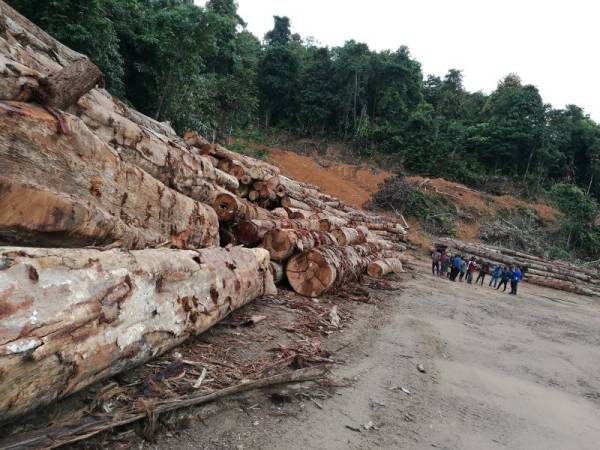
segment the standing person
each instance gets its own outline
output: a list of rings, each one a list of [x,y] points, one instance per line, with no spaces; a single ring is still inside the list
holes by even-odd
[[[482,287],[486,275],[489,271],[489,263],[484,261],[480,264],[478,277],[476,281],[476,285],[477,284],[479,283]]]
[[[477,268],[477,264],[474,257],[471,257],[470,261],[468,262],[467,269],[467,282],[468,284],[472,284],[473,277],[473,273],[475,272]]]
[[[498,264],[497,264],[491,273],[491,279],[489,283],[489,286],[496,288],[497,285],[500,277],[502,273],[502,269],[500,265]]]
[[[497,287],[496,290],[500,290],[500,287],[504,286],[503,291],[504,293],[506,290],[508,281],[512,278],[512,272],[505,266],[503,266],[503,269],[501,275],[500,282]]]
[[[460,268],[462,263],[462,259],[460,255],[456,254],[452,261],[452,267],[450,277],[451,281],[456,281],[456,276],[457,278],[459,271],[460,273]]]
[[[440,263],[441,253],[436,249],[432,252],[431,256],[432,264],[432,275],[436,275],[436,273],[439,277],[440,269]]]
[[[449,260],[449,257],[445,251],[443,251],[440,258],[441,267],[440,276],[444,277],[447,276],[447,272]]]
[[[462,282],[464,277],[465,277],[467,269],[467,261],[463,259],[461,264],[460,271],[459,281]]]
[[[510,294],[515,295],[517,295],[517,290],[518,284],[522,278],[522,273],[519,267],[517,265],[512,272],[512,276],[510,281],[511,283],[511,290]]]

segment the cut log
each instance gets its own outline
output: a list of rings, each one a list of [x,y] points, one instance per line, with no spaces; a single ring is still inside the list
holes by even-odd
[[[307,220],[296,220],[277,218],[279,219],[263,220],[249,220],[241,221],[236,228],[235,233],[239,242],[247,246],[253,246],[258,244],[262,240],[266,233],[272,230],[284,228],[302,229],[309,230],[318,230],[319,222]]]
[[[372,246],[366,245],[351,247],[318,247],[302,253],[289,260],[286,269],[286,276],[294,291],[302,295],[310,297],[317,297],[338,287],[347,282],[356,281],[375,257]]]
[[[276,261],[286,261],[295,253],[306,251],[319,246],[335,246],[339,244],[332,233],[302,229],[284,229],[278,228],[265,233],[261,246],[270,252],[271,258]]]
[[[42,76],[40,73],[13,60],[0,54],[0,81],[0,100],[31,101],[34,92],[38,87],[38,81]]]
[[[242,198],[240,198],[233,194],[225,192],[221,192],[216,197],[212,204],[214,210],[216,211],[219,221],[224,222],[239,221],[248,219],[271,219],[272,217],[269,211]]]
[[[0,252],[0,298],[4,299],[0,334],[0,418],[7,419],[67,396],[95,382],[131,368],[160,354],[208,328],[235,309],[262,295],[276,293],[269,265],[268,252],[262,249],[237,249],[208,249],[197,251],[154,249],[128,252],[117,250],[108,251],[18,248],[3,248]]]
[[[4,231],[0,238],[12,243],[20,244],[20,230],[26,230],[27,244],[44,246],[60,242],[60,246],[97,245],[96,236],[103,243],[121,241],[124,246],[139,248],[167,243],[180,248],[194,248],[218,245],[218,221],[214,210],[169,188],[138,168],[123,162],[116,152],[97,138],[80,119],[65,113],[63,118],[72,131],[69,135],[57,135],[55,118],[43,109],[29,104],[10,102],[0,102],[0,171],[5,189],[0,192],[0,228]]]
[[[367,237],[368,230],[356,228],[343,227],[341,228],[334,228],[331,232],[335,237],[337,241],[340,246],[346,246],[358,244],[365,242]]]
[[[42,105],[63,110],[77,102],[78,99],[88,92],[103,80],[103,75],[99,68],[86,57],[70,64],[49,76],[38,80],[39,85],[35,92],[36,98]]]
[[[400,259],[392,258],[385,258],[387,259],[378,260],[373,262],[368,265],[367,270],[368,275],[377,278],[381,278],[391,273],[395,273],[396,274],[404,272],[402,261]]]

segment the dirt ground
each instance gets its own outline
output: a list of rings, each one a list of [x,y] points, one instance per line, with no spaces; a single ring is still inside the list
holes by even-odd
[[[139,447],[157,449],[364,449],[368,448],[517,449],[597,449],[600,439],[600,304],[598,300],[524,284],[516,297],[484,287],[454,283],[429,275],[424,264],[417,274],[404,274],[400,290],[386,291],[384,302],[363,307],[353,323],[330,344],[341,348],[334,357],[345,362],[334,369],[334,375],[346,381],[350,387],[337,389],[331,397],[298,397],[292,387],[278,390],[279,398],[289,399],[281,403],[272,401],[273,391],[254,393],[244,398],[220,402],[195,411],[202,419],[202,423],[183,431],[162,435],[155,444],[144,443]],[[426,373],[416,370],[421,363]]]

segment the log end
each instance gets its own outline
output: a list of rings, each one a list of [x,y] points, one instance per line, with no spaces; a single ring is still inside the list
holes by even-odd
[[[276,261],[283,261],[290,257],[293,253],[295,245],[288,230],[276,229],[268,232],[263,239],[262,246],[269,251],[272,259]]]
[[[311,251],[307,251],[291,259],[288,263],[286,270],[286,275],[288,280],[294,291],[301,295],[309,297],[317,297],[321,295],[335,282],[336,276],[336,272],[335,268],[329,265],[325,259],[319,252]]]
[[[237,216],[238,212],[238,203],[236,199],[235,195],[228,193],[222,193],[217,195],[213,204],[213,208],[216,212],[219,221],[224,222],[228,222],[233,220]]]

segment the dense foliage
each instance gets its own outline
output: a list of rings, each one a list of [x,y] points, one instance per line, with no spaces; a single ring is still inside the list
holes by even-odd
[[[206,134],[226,135],[251,128],[279,130],[295,135],[343,141],[364,155],[381,154],[410,171],[484,185],[489,177],[512,179],[534,192],[558,182],[572,183],[596,197],[600,195],[600,127],[574,104],[558,110],[544,103],[536,86],[523,84],[517,75],[508,74],[491,94],[466,91],[460,70],[451,69],[445,76],[423,76],[419,63],[404,46],[395,51],[373,51],[365,44],[349,40],[343,47],[328,48],[292,33],[289,18],[276,16],[273,28],[262,41],[245,30],[243,18],[239,17],[235,0],[209,0],[204,8],[186,0],[8,0],[16,8],[66,44],[89,55],[104,71],[111,91],[157,119],[171,121],[179,132],[192,127]]]

